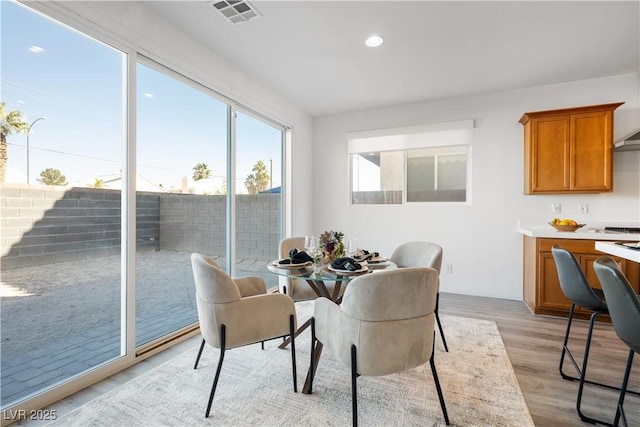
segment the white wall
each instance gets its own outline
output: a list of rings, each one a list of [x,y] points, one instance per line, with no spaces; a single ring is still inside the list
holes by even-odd
[[[295,211],[290,213],[289,228],[295,234],[304,234],[311,226],[311,197],[312,176],[309,172],[312,166],[312,118],[286,99],[209,49],[200,42],[178,30],[167,20],[145,7],[145,2],[64,1],[60,2],[41,1],[30,3],[30,5],[71,26],[125,51],[129,49],[139,52],[159,63],[239,103],[291,128],[294,141],[285,150],[290,160],[286,176],[291,200],[295,200]]]
[[[453,275],[442,274],[442,291],[517,299],[521,299],[522,267],[521,236],[516,233],[518,220],[545,222],[551,218],[549,206],[551,202],[563,203],[563,216],[577,217],[578,202],[589,202],[588,221],[603,220],[640,221],[640,152],[615,153],[615,193],[578,196],[523,196],[523,154],[522,127],[518,122],[523,112],[620,101],[627,102],[616,111],[615,136],[620,137],[640,128],[639,78],[636,74],[505,92],[403,105],[312,119],[289,101],[172,26],[169,22],[145,9],[144,2],[64,2],[38,2],[37,7],[85,32],[113,42],[113,46],[134,49],[230,98],[267,115],[293,128],[293,142],[286,148],[291,164],[289,172],[292,234],[299,235],[331,229],[338,229],[358,238],[361,245],[388,253],[404,241],[421,239],[439,242],[445,249],[444,264],[453,263]],[[349,206],[348,201],[348,164],[345,132],[458,120],[474,118],[472,205],[465,206]]]
[[[316,234],[326,229],[335,229],[357,238],[360,246],[390,254],[397,245],[410,240],[426,240],[438,243],[444,248],[443,271],[441,275],[441,291],[522,300],[522,236],[517,233],[518,221],[543,224],[553,218],[550,209],[551,202],[560,202],[563,208],[562,216],[577,218],[582,222],[611,221],[640,221],[640,151],[614,154],[614,192],[609,194],[540,196],[523,194],[523,128],[518,121],[524,112],[625,101],[615,112],[615,139],[623,137],[640,128],[639,73],[585,81],[403,105],[322,117],[315,120],[314,145],[314,213],[313,230]],[[475,119],[472,147],[472,204],[464,206],[439,205],[389,206],[349,205],[349,172],[346,132],[459,120]],[[589,215],[578,216],[578,205],[581,201],[589,204]],[[444,264],[453,264],[453,274],[444,273]]]

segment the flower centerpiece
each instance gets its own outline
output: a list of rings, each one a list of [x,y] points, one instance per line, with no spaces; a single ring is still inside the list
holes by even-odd
[[[326,231],[319,236],[319,248],[321,252],[321,259],[324,264],[328,264],[336,259],[344,256],[345,252],[345,247],[343,241],[344,233],[337,231]]]

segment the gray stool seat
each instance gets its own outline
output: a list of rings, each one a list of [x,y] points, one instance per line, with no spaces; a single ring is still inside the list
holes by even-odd
[[[580,382],[576,404],[576,408],[581,421],[606,425],[613,425],[607,422],[590,417],[584,414],[581,409],[582,397],[585,383],[619,391],[619,387],[589,380],[586,377],[589,353],[592,339],[592,335],[595,321],[600,314],[609,314],[609,310],[605,295],[601,289],[594,288],[590,285],[574,255],[569,251],[562,248],[558,245],[554,245],[551,250],[555,262],[562,291],[566,298],[571,302],[571,306],[559,364],[559,370],[562,378]],[[589,323],[582,363],[582,368],[578,365],[569,348],[568,344],[574,312],[576,306],[593,311]],[[577,377],[569,375],[563,371],[565,356],[569,358],[579,376]],[[638,394],[635,390],[628,393]]]
[[[628,425],[624,410],[624,402],[627,390],[634,354],[640,351],[640,297],[636,295],[628,280],[616,262],[610,256],[604,256],[597,259],[594,263],[594,269],[601,283],[607,302],[612,322],[617,335],[629,348],[629,353],[623,381],[620,390],[620,394],[613,426],[618,426],[621,417],[626,427]]]

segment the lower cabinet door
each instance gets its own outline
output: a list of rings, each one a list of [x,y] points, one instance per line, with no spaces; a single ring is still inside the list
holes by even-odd
[[[557,271],[554,259],[551,252],[539,252],[538,264],[540,269],[539,273],[540,283],[538,299],[540,306],[549,309],[566,310],[570,309],[571,303],[564,295],[559,282]]]

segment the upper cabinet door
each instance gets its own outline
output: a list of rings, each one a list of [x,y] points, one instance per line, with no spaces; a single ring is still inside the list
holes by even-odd
[[[524,194],[577,192],[584,193],[609,192],[613,190],[612,154],[613,150],[613,111],[623,103],[609,104],[545,111],[525,113],[520,120],[524,127],[524,167],[525,171],[524,184]]]
[[[613,129],[613,111],[600,111],[591,113],[571,115],[571,137],[570,150],[571,154],[570,167],[571,172],[570,185],[572,190],[581,191],[612,191],[612,157],[613,143],[612,139]]]
[[[570,116],[560,116],[537,119],[533,120],[531,132],[530,161],[530,178],[532,192],[561,191],[569,191],[570,145]]]

